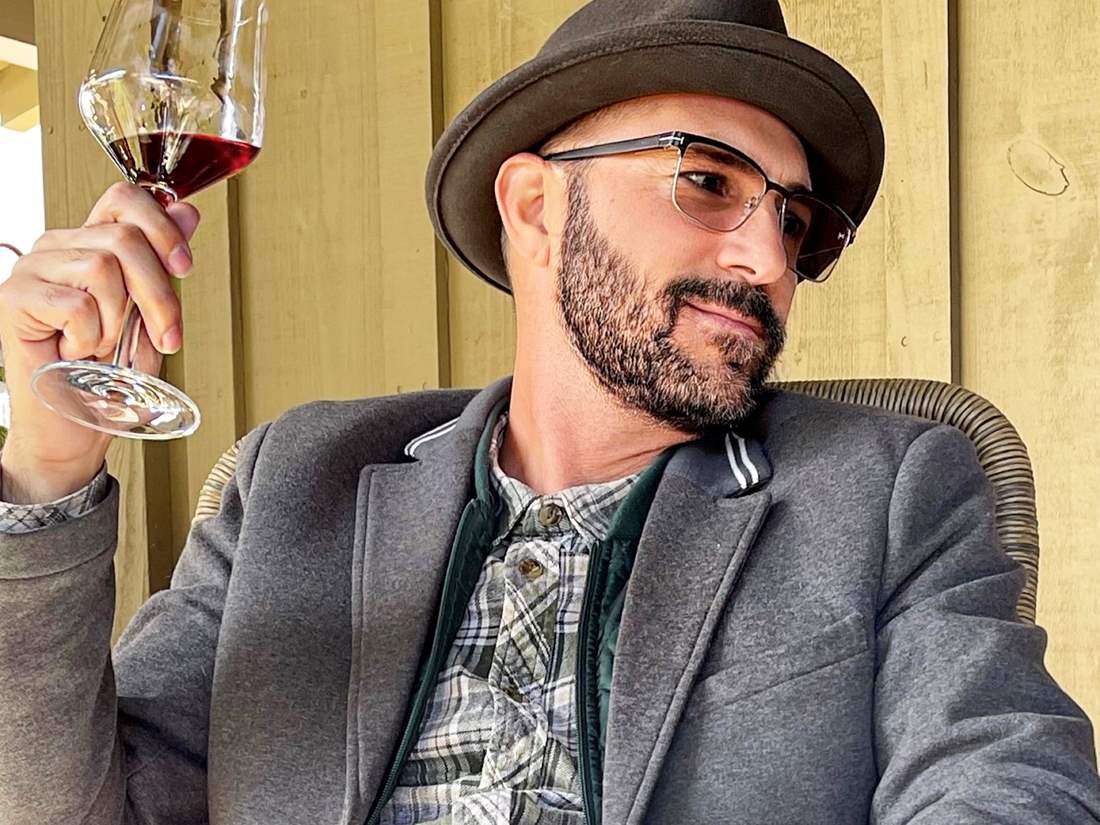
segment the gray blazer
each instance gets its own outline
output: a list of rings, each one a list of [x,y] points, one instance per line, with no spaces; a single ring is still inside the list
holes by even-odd
[[[1046,632],[1014,617],[1024,572],[997,545],[992,492],[967,438],[947,425],[776,391],[764,400],[747,433],[763,445],[774,471],[767,483],[741,496],[714,496],[685,476],[665,472],[649,515],[627,592],[613,679],[605,758],[604,823],[990,824],[1100,823],[1100,789],[1091,724],[1043,668]],[[0,536],[0,824],[169,823],[361,825],[389,764],[434,610],[454,529],[469,494],[475,448],[491,404],[510,390],[506,378],[482,391],[446,390],[298,407],[248,434],[218,514],[193,526],[169,588],[150,598],[110,653],[119,486],[115,480],[103,505],[79,519],[33,533]],[[407,442],[457,416],[454,426],[405,457]]]

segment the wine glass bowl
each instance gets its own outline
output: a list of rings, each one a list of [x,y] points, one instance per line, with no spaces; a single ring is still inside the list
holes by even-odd
[[[147,190],[164,208],[239,172],[254,160],[262,147],[264,123],[264,53],[267,18],[266,0],[114,0],[78,97],[79,113],[90,132],[128,181]],[[162,440],[193,434],[202,419],[197,405],[181,389],[133,367],[141,317],[132,298],[128,298],[121,335],[111,363],[64,360],[40,367],[32,377],[32,388],[39,399],[58,414],[91,428],[123,437]]]

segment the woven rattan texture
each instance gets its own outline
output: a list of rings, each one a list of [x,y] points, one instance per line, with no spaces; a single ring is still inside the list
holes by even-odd
[[[192,526],[204,519],[216,515],[219,510],[223,490],[235,471],[240,444],[239,440],[220,456],[201,488],[195,512],[192,519]]]

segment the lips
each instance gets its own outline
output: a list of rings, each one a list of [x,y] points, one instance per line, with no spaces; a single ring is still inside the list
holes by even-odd
[[[726,308],[707,304],[688,302],[687,305],[700,312],[718,317],[745,327],[760,340],[764,338],[762,326],[756,321]]]

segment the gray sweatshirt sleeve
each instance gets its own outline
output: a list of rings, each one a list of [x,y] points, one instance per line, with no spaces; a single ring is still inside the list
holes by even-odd
[[[242,440],[235,473],[225,486],[218,513],[193,525],[168,589],[154,594],[136,614],[111,654],[110,638],[114,615],[114,556],[117,545],[119,482],[109,474],[106,498],[85,514],[32,532],[0,534],[0,821],[6,825],[95,825],[201,823],[208,821],[206,802],[206,749],[211,678],[223,604],[257,453],[267,428],[265,423]]]
[[[17,504],[0,501],[0,533],[24,533],[47,528],[86,514],[103,502],[108,492],[108,473],[105,461],[95,478],[87,485],[69,495],[55,501],[41,504]]]

